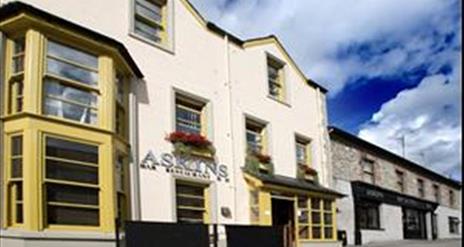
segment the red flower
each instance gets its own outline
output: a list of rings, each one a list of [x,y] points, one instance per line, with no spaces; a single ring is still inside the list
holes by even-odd
[[[199,134],[189,133],[178,131],[174,132],[173,132],[165,139],[173,143],[177,143],[179,142],[184,144],[193,146],[199,148],[206,148],[211,145],[211,142],[205,137]]]
[[[259,162],[262,163],[267,164],[271,162],[271,157],[268,155],[262,154],[260,153],[256,153],[255,155],[257,159],[258,157]]]

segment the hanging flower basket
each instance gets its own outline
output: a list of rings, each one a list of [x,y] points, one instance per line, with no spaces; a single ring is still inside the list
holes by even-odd
[[[171,142],[174,146],[174,154],[183,155],[191,155],[211,157],[215,155],[216,150],[210,141],[204,136],[199,134],[189,133],[178,131],[176,131],[169,134],[166,138],[166,140]]]

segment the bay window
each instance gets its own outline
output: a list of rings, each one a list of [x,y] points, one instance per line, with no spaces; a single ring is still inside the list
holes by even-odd
[[[49,40],[47,43],[46,72],[44,80],[44,114],[55,116],[75,121],[82,123],[96,125],[98,120],[98,98],[99,94],[98,83],[98,57],[94,55]]]

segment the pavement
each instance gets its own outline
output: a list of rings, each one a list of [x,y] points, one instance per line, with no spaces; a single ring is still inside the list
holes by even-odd
[[[462,240],[461,239],[457,240],[446,240],[424,241],[413,240],[393,241],[391,242],[373,243],[365,245],[362,245],[362,247],[423,247],[421,246],[428,247],[461,247],[462,245]]]

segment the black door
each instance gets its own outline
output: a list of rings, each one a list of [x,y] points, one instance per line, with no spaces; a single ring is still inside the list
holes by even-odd
[[[419,210],[408,208],[403,208],[403,222],[404,238],[407,239],[426,239],[426,231],[425,216],[425,212]]]
[[[284,235],[284,247],[295,247],[295,231],[294,216],[295,218],[294,209],[294,202],[289,200],[278,199],[272,198],[272,222],[273,226],[279,226],[283,227]]]
[[[438,234],[437,219],[437,215],[434,213],[432,213],[432,236],[433,240],[436,240],[438,238]]]

